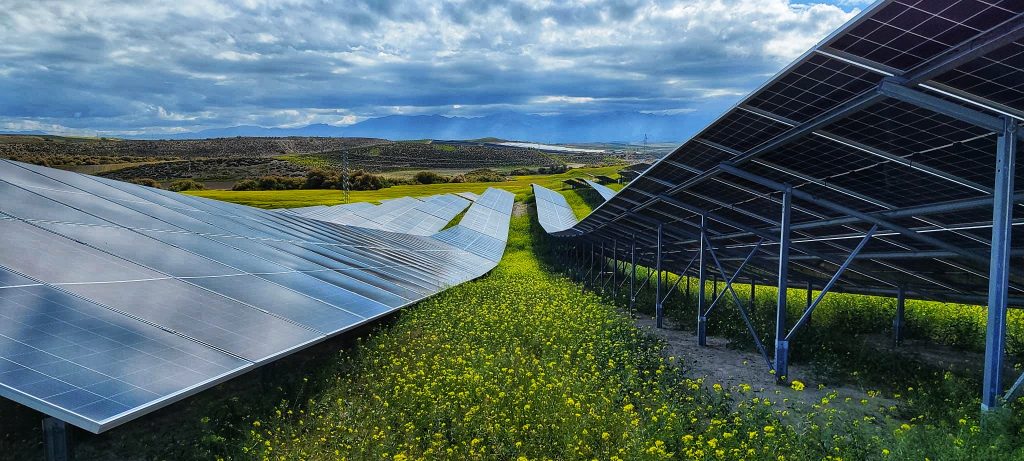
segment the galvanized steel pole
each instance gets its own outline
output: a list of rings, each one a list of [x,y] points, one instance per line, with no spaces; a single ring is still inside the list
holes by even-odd
[[[996,161],[989,281],[987,330],[982,402],[981,407],[983,411],[987,411],[999,405],[1002,391],[1002,373],[1005,345],[1007,311],[1008,281],[1010,269],[1010,248],[1012,228],[1013,208],[1012,195],[1014,191],[1015,161],[1017,147],[1018,125],[1013,119],[1004,116],[1002,133],[998,137]]]
[[[656,328],[663,328],[663,306],[660,293],[661,293],[662,281],[662,271],[661,267],[662,263],[662,243],[663,225],[659,223],[657,230],[656,269],[655,267],[657,278],[655,296],[655,308]]]
[[[703,213],[701,217],[698,256],[699,265],[698,270],[698,274],[697,327],[698,346],[707,346],[706,338],[707,320],[705,316],[706,288],[706,280],[707,276],[706,271],[705,252],[706,230],[707,218]]]
[[[905,294],[905,287],[901,284],[898,288],[896,302],[897,300],[896,313],[893,323],[893,342],[894,346],[898,346],[902,343],[904,334]]]
[[[781,382],[785,381],[788,371],[788,343],[786,339],[787,305],[787,296],[788,262],[790,243],[790,235],[792,200],[792,188],[787,186],[783,192],[780,225],[778,283],[775,342],[774,370],[776,374],[776,379]]]

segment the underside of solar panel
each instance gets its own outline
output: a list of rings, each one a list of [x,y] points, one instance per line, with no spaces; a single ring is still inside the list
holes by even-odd
[[[507,192],[489,188],[468,211],[459,225],[436,233],[470,201],[453,195],[388,201],[381,205],[355,205],[347,208],[368,219],[389,214],[378,226],[347,225],[306,216],[319,215],[338,207],[310,207],[287,212],[262,210],[37,166],[2,160],[0,170],[0,231],[5,243],[0,249],[0,395],[93,432],[100,432],[288,354],[488,272],[498,263],[504,250],[513,196]],[[421,215],[404,219],[413,209]]]
[[[1015,168],[1003,183],[997,182],[997,161],[1020,146],[1019,124],[1024,118],[1024,2],[1000,0],[990,2],[880,1],[814,47],[691,139],[659,161],[575,225],[560,229],[570,222],[538,194],[538,215],[544,228],[561,237],[583,237],[593,242],[636,239],[642,264],[653,265],[658,241],[674,250],[662,254],[666,267],[681,271],[694,256],[702,232],[721,257],[721,269],[727,277],[742,265],[747,275],[768,280],[776,276],[784,194],[792,190],[791,237],[788,276],[791,282],[823,285],[843,266],[833,288],[840,291],[979,303],[987,302],[993,230],[993,202],[1004,196],[1018,208],[1022,202],[1022,169],[1011,163],[999,168]],[[1009,269],[1008,285],[1011,304],[1024,305],[1024,273],[1019,266]],[[1024,221],[1011,216],[1006,241],[1013,242],[1010,256],[1024,255]]]

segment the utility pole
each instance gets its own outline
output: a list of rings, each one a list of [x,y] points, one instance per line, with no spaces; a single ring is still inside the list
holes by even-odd
[[[342,151],[343,161],[342,182],[343,180],[343,203],[349,203],[350,197],[350,177],[348,160],[347,151]]]

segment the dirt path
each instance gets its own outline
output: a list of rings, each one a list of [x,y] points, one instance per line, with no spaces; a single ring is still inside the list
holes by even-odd
[[[786,385],[776,384],[775,375],[769,373],[765,360],[757,353],[728,348],[728,342],[725,338],[708,336],[706,348],[698,346],[696,336],[689,328],[668,324],[662,329],[654,329],[654,318],[640,315],[636,319],[637,326],[664,341],[666,345],[665,354],[674,357],[688,375],[694,378],[705,378],[704,384],[710,389],[716,382],[727,388],[738,387],[743,384],[750,385],[753,396],[770,399],[773,403],[791,408],[805,407],[819,402],[831,392],[838,392],[837,404],[854,414],[876,413],[878,408],[894,405],[895,401],[879,397],[869,397],[867,389],[845,386],[818,388],[810,368],[800,365],[790,365],[790,377],[805,383],[805,390],[797,391]],[[862,405],[860,400],[868,400],[870,404]]]

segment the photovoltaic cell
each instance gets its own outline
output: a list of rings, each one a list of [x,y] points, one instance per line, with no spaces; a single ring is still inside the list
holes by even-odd
[[[308,217],[334,208],[314,207],[291,212],[267,211],[16,162],[0,161],[0,231],[6,242],[0,249],[0,394],[91,431],[100,432],[210,386],[239,373],[401,308],[442,290],[484,274],[496,265],[504,249],[513,195],[499,190],[487,191],[490,207],[483,206],[469,220],[433,237],[341,225]],[[347,216],[382,218],[394,230],[424,233],[440,228],[468,205],[469,201],[450,194],[420,200],[408,198],[377,205],[346,205]]]
[[[600,195],[602,199],[606,201],[612,198],[616,193],[614,190],[589,179],[583,180]]]

